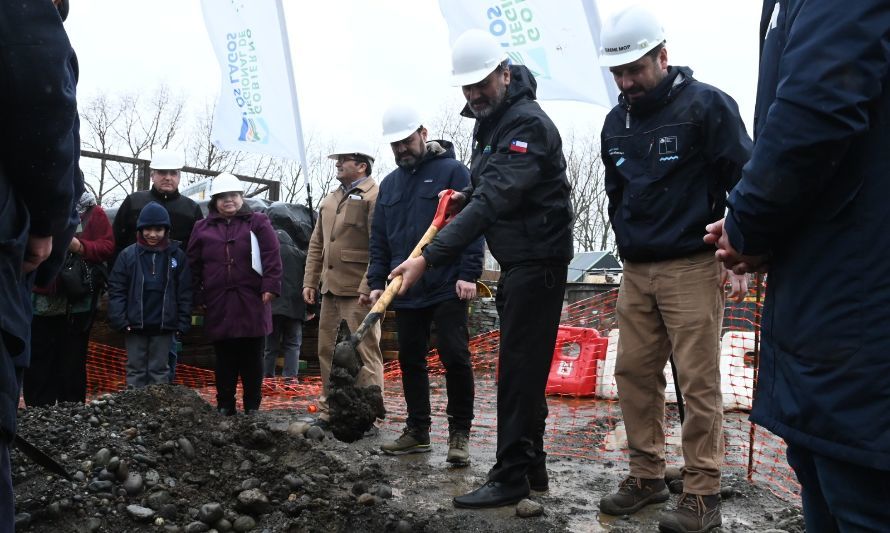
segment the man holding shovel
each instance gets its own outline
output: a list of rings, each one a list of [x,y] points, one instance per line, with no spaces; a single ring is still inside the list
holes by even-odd
[[[371,150],[360,143],[352,142],[328,157],[336,161],[337,178],[341,185],[322,200],[318,217],[309,245],[303,287],[303,297],[307,304],[317,304],[319,289],[324,299],[319,315],[318,352],[323,389],[319,402],[320,413],[316,425],[328,430],[330,419],[326,400],[336,337],[340,320],[345,319],[351,331],[355,331],[367,314],[367,308],[359,303],[359,295],[368,295],[370,291],[365,278],[368,262],[368,249],[371,224],[378,193],[378,186],[370,176],[374,158],[370,155]],[[368,330],[357,349],[363,365],[356,377],[355,387],[379,386],[383,392],[383,360],[379,345],[380,327],[378,322]]]
[[[449,448],[446,461],[454,465],[466,465],[469,461],[469,434],[473,417],[474,380],[468,347],[467,304],[476,294],[475,280],[482,274],[483,243],[480,237],[462,254],[460,262],[429,270],[411,290],[393,301],[399,336],[399,360],[408,415],[401,437],[380,447],[386,454],[397,455],[430,451],[429,429],[432,424],[427,363],[431,325],[435,323],[439,358],[445,369],[448,400]],[[465,165],[456,160],[452,143],[443,140],[427,141],[427,131],[415,109],[404,105],[396,105],[387,110],[383,117],[384,140],[390,143],[398,167],[381,182],[380,193],[374,215],[370,247],[370,260],[367,277],[371,292],[369,301],[374,304],[382,294],[389,271],[407,258],[432,221],[437,208],[438,192],[447,189],[464,189],[469,183],[469,173]]]
[[[403,262],[389,276],[404,275],[400,294],[405,294],[421,277],[426,269],[453,263],[483,234],[501,269],[496,301],[501,327],[497,411],[498,427],[496,462],[482,487],[452,500],[457,507],[482,508],[514,504],[528,496],[530,490],[548,490],[543,439],[547,409],[544,392],[554,350],[567,276],[567,266],[573,255],[571,229],[573,216],[560,135],[553,123],[535,101],[536,80],[526,66],[508,65],[505,49],[487,32],[470,29],[459,37],[452,48],[453,83],[462,88],[467,104],[461,114],[475,120],[470,186],[454,199],[463,208],[418,257]]]

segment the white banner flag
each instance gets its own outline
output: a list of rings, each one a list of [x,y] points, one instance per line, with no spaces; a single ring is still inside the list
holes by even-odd
[[[213,123],[213,143],[223,150],[234,150],[278,156],[300,161],[305,170],[304,146],[291,60],[281,0],[202,0],[203,15],[210,40],[221,69],[221,88]]]
[[[526,65],[537,79],[537,98],[547,100],[570,100],[592,103],[611,108],[617,100],[617,89],[611,76],[607,70],[599,66],[598,59],[600,22],[595,0],[507,0],[487,2],[476,0],[439,0],[439,5],[448,26],[451,44],[466,30],[475,28],[488,31],[504,46],[512,63]]]

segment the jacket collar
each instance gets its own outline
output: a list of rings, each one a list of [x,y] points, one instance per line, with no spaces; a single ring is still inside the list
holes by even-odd
[[[150,190],[150,194],[157,199],[163,202],[177,199],[180,195],[179,191],[177,190],[170,193],[165,193],[157,190],[153,184]]]
[[[619,105],[632,115],[637,116],[647,115],[667,105],[693,80],[691,68],[683,67],[668,66],[668,73],[654,89],[632,104],[626,101],[623,94],[619,95]]]

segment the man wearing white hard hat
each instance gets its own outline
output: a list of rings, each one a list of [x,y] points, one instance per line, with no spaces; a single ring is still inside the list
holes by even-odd
[[[160,204],[169,212],[171,220],[171,238],[181,242],[183,247],[186,247],[195,223],[204,217],[196,202],[190,198],[180,195],[178,191],[184,159],[180,151],[163,149],[155,152],[150,163],[150,174],[152,185],[148,191],[136,191],[127,196],[118,209],[113,225],[116,247],[119,251],[135,242],[136,223],[140,210],[152,200]]]
[[[390,275],[403,274],[402,295],[421,278],[425,270],[458,261],[466,249],[482,235],[502,270],[496,298],[501,327],[497,410],[498,426],[496,462],[482,487],[452,500],[456,507],[481,508],[515,504],[529,495],[530,490],[545,491],[549,486],[543,440],[547,410],[545,389],[556,340],[569,262],[573,255],[571,227],[573,215],[561,139],[557,128],[536,102],[536,82],[528,67],[508,64],[505,49],[490,33],[472,29],[459,36],[452,48],[453,84],[461,87],[467,103],[461,114],[475,120],[470,186],[456,197],[462,209],[425,249],[421,257],[403,262]]]
[[[399,361],[408,416],[402,436],[381,446],[385,453],[395,455],[430,451],[429,429],[432,424],[427,361],[432,323],[436,325],[437,348],[446,376],[449,447],[446,461],[452,465],[462,466],[469,463],[469,440],[474,404],[474,379],[468,346],[467,302],[476,296],[475,280],[482,274],[483,242],[480,238],[462,253],[460,261],[428,270],[421,279],[406,295],[396,297],[390,307],[396,311],[399,345]],[[427,140],[428,133],[416,109],[401,103],[388,108],[383,117],[383,138],[390,144],[398,167],[383,179],[374,215],[370,245],[370,260],[367,277],[371,291],[369,304],[375,302],[383,292],[389,272],[408,257],[432,222],[437,209],[438,193],[447,189],[464,190],[469,184],[469,171],[465,165],[456,160],[452,143],[445,140]]]
[[[318,354],[323,388],[319,403],[319,416],[315,423],[324,429],[328,428],[329,415],[326,398],[337,331],[341,319],[345,319],[351,331],[355,332],[369,310],[359,302],[359,295],[369,295],[370,291],[365,276],[368,264],[368,252],[372,218],[378,195],[378,187],[371,175],[374,159],[371,148],[364,142],[345,139],[335,152],[328,157],[336,162],[337,176],[340,186],[326,196],[320,205],[318,218],[309,245],[303,285],[303,297],[307,304],[317,304],[320,294],[324,296],[319,315]],[[363,363],[355,384],[358,388],[377,384],[383,392],[383,359],[379,344],[381,330],[379,322],[369,329],[361,343],[356,348]]]
[[[665,366],[671,356],[685,404],[685,419],[682,425],[684,490],[675,509],[663,514],[660,525],[663,532],[707,531],[720,525],[720,482],[723,454],[720,373],[720,340],[727,274],[701,236],[704,225],[723,216],[728,192],[738,180],[753,147],[734,100],[724,92],[694,79],[688,67],[669,66],[663,27],[652,13],[636,6],[620,10],[603,25],[600,63],[609,68],[621,93],[618,104],[607,116],[600,136],[609,214],[623,264],[623,279],[616,308],[620,333],[615,374],[630,452],[630,474],[614,493],[601,499],[601,512],[621,516],[670,498],[664,479]],[[743,298],[748,289],[745,276],[731,275],[730,297]]]
[[[178,188],[181,176],[181,170],[185,163],[182,153],[177,150],[167,149],[159,149],[154,153],[149,166],[152,185],[148,191],[136,191],[127,196],[118,208],[112,225],[115,239],[116,257],[123,249],[136,242],[137,222],[142,208],[151,202],[156,202],[165,208],[170,216],[171,224],[168,238],[180,242],[181,249],[186,249],[195,223],[204,218],[201,209],[195,201],[179,193]],[[170,373],[169,382],[174,382],[177,357],[176,351],[171,351],[169,358]]]

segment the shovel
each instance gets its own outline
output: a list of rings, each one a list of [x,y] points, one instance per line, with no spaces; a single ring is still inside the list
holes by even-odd
[[[392,279],[380,297],[355,332],[351,334],[345,320],[341,321],[333,356],[333,363],[346,369],[351,375],[355,376],[362,365],[361,360],[356,351],[356,347],[362,340],[370,327],[380,320],[391,302],[402,286],[402,276],[400,275]],[[447,189],[441,197],[433,221],[411,253],[408,258],[415,258],[421,255],[423,249],[450,220],[447,213],[455,190]]]
[[[19,435],[17,433],[14,438],[14,443],[18,449],[24,453],[27,457],[50,472],[58,475],[71,482],[72,478],[68,473],[61,465],[49,456]]]

